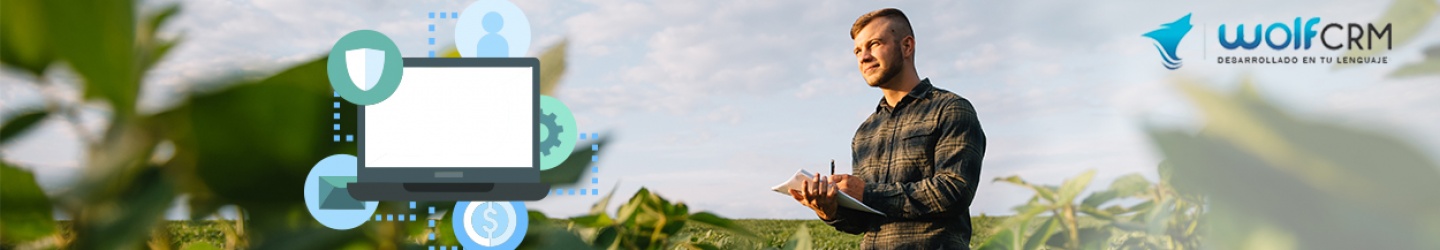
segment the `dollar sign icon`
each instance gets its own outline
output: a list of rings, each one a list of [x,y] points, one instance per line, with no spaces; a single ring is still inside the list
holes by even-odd
[[[472,201],[474,202],[457,202],[455,209],[456,213],[452,220],[454,231],[461,244],[467,249],[513,249],[522,240],[528,225],[528,215],[522,202]]]
[[[500,226],[496,220],[491,216],[497,213],[494,209],[494,203],[487,203],[487,209],[482,213],[484,219],[489,222],[489,225],[485,226],[482,228],[487,234],[487,238],[495,238],[494,231]]]

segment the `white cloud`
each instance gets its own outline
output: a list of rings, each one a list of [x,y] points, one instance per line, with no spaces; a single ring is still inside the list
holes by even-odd
[[[574,34],[578,60],[584,61],[586,56],[605,57],[608,62],[620,64],[597,78],[592,78],[609,84],[602,87],[574,90],[605,98],[578,98],[571,101],[576,103],[618,105],[627,110],[641,110],[683,113],[699,106],[711,105],[715,96],[793,93],[802,97],[809,97],[826,90],[825,85],[856,81],[860,78],[835,74],[854,68],[837,66],[854,63],[847,51],[850,45],[847,35],[850,21],[836,22],[829,17],[838,15],[839,7],[829,3],[812,8],[804,3],[787,3],[764,1],[717,2],[628,2],[599,4],[594,12],[580,14],[567,19],[569,33]],[[649,105],[657,102],[667,105]]]

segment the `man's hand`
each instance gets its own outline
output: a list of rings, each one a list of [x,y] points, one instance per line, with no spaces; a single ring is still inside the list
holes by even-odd
[[[838,215],[836,197],[838,190],[828,177],[822,176],[817,173],[814,177],[804,182],[802,190],[789,190],[792,197],[805,206],[812,208],[821,219],[828,221],[836,219],[836,215]]]
[[[842,192],[854,198],[858,201],[864,202],[863,196],[865,184],[864,180],[857,176],[846,174],[830,175],[830,181],[834,183],[837,188]]]

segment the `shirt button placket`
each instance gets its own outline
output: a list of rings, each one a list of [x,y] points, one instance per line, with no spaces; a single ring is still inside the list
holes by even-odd
[[[897,142],[896,136],[899,130],[898,126],[899,122],[896,121],[896,110],[893,110],[886,119],[886,124],[888,135],[884,136],[884,143],[883,148],[886,148],[885,163],[885,174],[884,178],[887,182],[895,180],[894,175],[895,171],[896,153],[898,149],[896,146]]]

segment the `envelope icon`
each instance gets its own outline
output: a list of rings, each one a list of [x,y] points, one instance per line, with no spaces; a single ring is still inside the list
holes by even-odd
[[[361,201],[356,200],[350,196],[346,185],[357,181],[357,177],[353,176],[319,176],[319,193],[320,209],[357,210],[365,209],[365,204]]]

